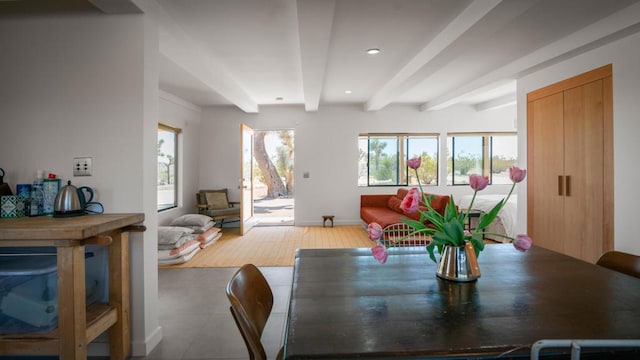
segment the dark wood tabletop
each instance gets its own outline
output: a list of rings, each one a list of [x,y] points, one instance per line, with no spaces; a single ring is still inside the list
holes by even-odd
[[[285,359],[322,359],[448,357],[493,357],[505,353],[514,356],[528,354],[533,343],[542,339],[640,339],[640,280],[611,270],[535,246],[526,253],[516,251],[511,244],[487,245],[479,258],[482,277],[472,283],[455,283],[435,277],[436,266],[424,251],[393,249],[386,264],[379,264],[371,255],[370,249],[301,249],[297,251],[285,339]]]

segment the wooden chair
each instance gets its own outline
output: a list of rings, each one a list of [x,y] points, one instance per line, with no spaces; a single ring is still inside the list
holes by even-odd
[[[596,264],[637,278],[640,278],[640,256],[635,255],[618,251],[610,251],[601,255],[601,257],[597,260]]]
[[[227,285],[226,293],[231,305],[230,310],[233,317],[241,333],[247,347],[250,360],[266,360],[266,354],[261,341],[262,334],[273,306],[273,295],[270,286],[258,268],[252,264],[245,264],[237,271]],[[282,359],[283,353],[282,347],[277,355],[277,359]]]
[[[201,190],[196,194],[198,213],[209,216],[214,220],[219,222],[221,227],[225,219],[238,219],[234,221],[239,221],[241,216],[239,202],[230,202],[228,199],[228,192],[226,188],[225,189],[209,190]]]

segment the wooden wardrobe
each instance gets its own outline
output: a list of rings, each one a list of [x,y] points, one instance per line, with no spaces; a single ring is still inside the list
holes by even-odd
[[[537,90],[527,94],[528,190],[528,233],[536,245],[594,263],[603,252],[613,249],[613,129],[612,106],[612,66],[608,65]]]

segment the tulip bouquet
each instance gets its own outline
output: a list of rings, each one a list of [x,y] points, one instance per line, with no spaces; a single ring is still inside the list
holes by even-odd
[[[404,212],[411,213],[418,211],[420,215],[420,220],[405,219],[401,220],[413,230],[403,238],[405,239],[421,233],[431,235],[431,240],[426,247],[431,259],[436,262],[434,251],[436,247],[441,255],[444,245],[459,246],[464,246],[466,242],[471,242],[477,257],[484,248],[484,235],[496,235],[510,240],[516,249],[523,252],[528,250],[532,244],[531,238],[525,234],[519,234],[514,238],[503,234],[491,233],[485,230],[494,220],[512,194],[516,184],[524,180],[527,171],[514,166],[509,169],[509,175],[512,182],[511,188],[507,196],[499,202],[488,212],[480,215],[477,227],[472,231],[465,230],[464,225],[467,221],[478,191],[485,189],[489,182],[489,178],[474,174],[469,176],[469,185],[474,191],[473,196],[468,208],[463,212],[459,212],[452,195],[442,215],[431,207],[431,200],[433,196],[424,195],[417,172],[421,164],[421,158],[415,158],[408,161],[408,167],[416,171],[419,189],[412,187],[403,200],[400,207]],[[368,227],[369,238],[377,244],[372,249],[372,253],[375,259],[382,263],[386,262],[388,255],[388,247],[392,247],[404,239],[390,244],[384,244],[379,241],[385,232],[378,223],[370,223]],[[420,210],[418,207],[421,202],[427,207],[426,211]],[[432,225],[424,225],[426,220]]]

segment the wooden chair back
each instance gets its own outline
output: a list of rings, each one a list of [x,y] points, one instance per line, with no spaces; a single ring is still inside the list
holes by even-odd
[[[273,295],[270,286],[258,268],[252,264],[245,264],[237,271],[229,282],[226,289],[227,295],[231,305],[230,310],[233,317],[241,333],[247,347],[249,354],[251,360],[266,360],[266,354],[261,341],[261,337],[273,306]],[[277,355],[280,359],[282,351]]]
[[[639,278],[640,278],[640,256],[618,251],[610,251],[605,253],[597,260],[596,264],[622,273]]]

